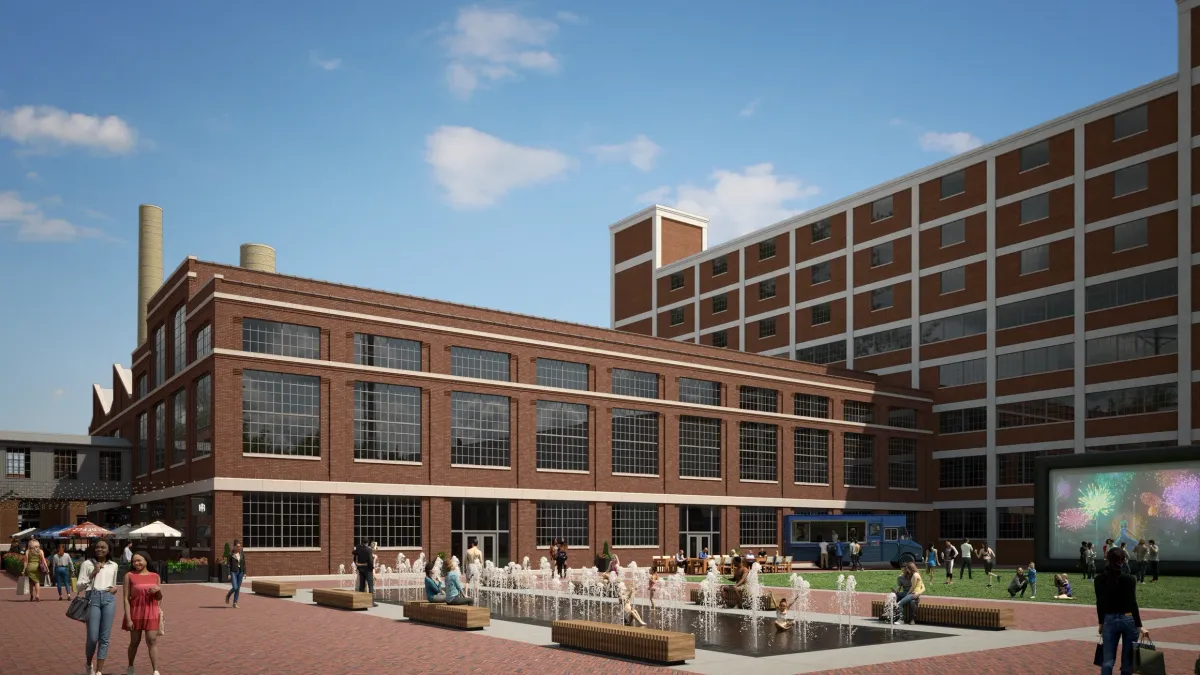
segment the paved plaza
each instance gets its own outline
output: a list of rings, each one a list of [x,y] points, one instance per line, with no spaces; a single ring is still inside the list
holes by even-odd
[[[550,628],[495,619],[487,630],[467,633],[406,622],[401,606],[386,603],[365,612],[346,612],[311,605],[311,591],[303,587],[294,599],[263,598],[245,592],[239,610],[223,604],[224,588],[214,585],[168,585],[163,605],[168,632],[160,643],[161,675],[223,673],[269,674],[460,673],[663,673],[675,670],[713,674],[781,675],[799,673],[960,675],[964,672],[1043,674],[1095,673],[1098,669],[1091,664],[1095,641],[1094,608],[1014,602],[1016,627],[998,632],[917,626],[913,629],[939,634],[935,639],[759,657],[698,650],[696,659],[678,668],[662,668],[561,649],[550,643]],[[5,629],[0,634],[0,650],[11,664],[25,654],[53,655],[50,667],[38,667],[38,673],[82,673],[83,626],[64,617],[66,603],[51,599],[35,605],[16,598],[7,578],[0,585]],[[1146,611],[1142,613],[1167,661],[1169,674],[1191,674],[1200,650],[1200,612]],[[123,674],[128,635],[114,629],[108,672]],[[813,591],[814,607],[819,613],[831,607],[831,594]],[[137,672],[151,673],[143,647]],[[860,594],[859,612],[864,615],[872,594]],[[336,580],[301,583],[307,587],[337,585]],[[836,616],[825,614],[814,619],[835,622]],[[878,624],[861,617],[855,620],[865,626]]]

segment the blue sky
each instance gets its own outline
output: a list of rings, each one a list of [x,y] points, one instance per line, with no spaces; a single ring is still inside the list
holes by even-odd
[[[656,200],[711,216],[713,243],[821,204],[1175,72],[1175,3],[1169,0],[954,2],[658,2],[471,4],[382,2],[6,3],[0,11],[0,169],[0,428],[83,433],[88,423],[92,382],[110,386],[112,362],[127,364],[135,339],[136,211],[142,201],[163,206],[167,272],[187,255],[236,264],[240,242],[274,244],[282,272],[599,325],[608,323],[608,225]]]

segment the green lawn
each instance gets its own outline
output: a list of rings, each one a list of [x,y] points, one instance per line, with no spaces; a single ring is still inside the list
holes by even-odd
[[[1158,583],[1147,583],[1138,586],[1138,601],[1141,608],[1192,610],[1200,608],[1200,577],[1161,577]],[[932,580],[925,578],[927,595],[937,597],[1008,599],[1007,586],[1013,575],[1014,569],[995,570],[1002,578],[993,581],[993,588],[986,587],[987,580],[981,569],[975,570],[974,579],[959,579],[956,568],[954,583],[946,586],[943,570],[935,572]],[[1080,605],[1094,607],[1095,596],[1092,582],[1083,579],[1080,573],[1069,574],[1075,600],[1055,600],[1054,574],[1040,573],[1038,577],[1038,594],[1036,600],[1030,600],[1028,590],[1024,601]],[[882,571],[868,570],[854,573],[859,591],[885,593],[893,589],[898,572],[891,570]],[[812,572],[800,573],[814,589],[836,590],[838,572]],[[763,574],[759,577],[764,586],[789,587],[789,574]],[[701,581],[704,577],[690,576],[690,581]]]

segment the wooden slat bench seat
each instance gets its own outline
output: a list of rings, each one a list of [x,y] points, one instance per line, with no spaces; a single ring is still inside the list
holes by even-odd
[[[566,647],[649,662],[671,665],[676,665],[695,658],[695,638],[693,634],[625,626],[616,624],[577,620],[561,620],[552,622],[552,641]]]
[[[371,593],[354,591],[345,589],[329,589],[315,588],[313,592],[313,600],[316,604],[350,610],[364,610],[373,606],[373,597]]]
[[[410,620],[466,630],[478,630],[490,625],[490,612],[489,608],[464,605],[448,605],[444,603],[431,603],[423,601],[407,601],[404,605],[404,616]]]
[[[776,607],[774,596],[769,593],[763,593],[759,609],[774,611]],[[743,600],[741,592],[735,592],[730,599],[733,604],[725,604],[725,608],[745,608],[742,602]],[[701,590],[697,588],[693,588],[690,592],[691,601],[695,604],[702,604]],[[721,597],[723,601],[726,598],[725,591],[721,591]]]
[[[928,602],[920,602],[917,606],[915,619],[918,624],[997,630],[1003,630],[1013,624],[1013,609],[1005,607],[987,607]],[[885,601],[876,600],[871,602],[871,615],[876,618],[883,618]]]
[[[253,580],[251,583],[251,591],[257,595],[262,595],[274,597],[294,597],[296,590],[296,582],[264,580]]]

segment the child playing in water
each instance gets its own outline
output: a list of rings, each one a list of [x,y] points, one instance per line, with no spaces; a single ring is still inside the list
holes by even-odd
[[[650,606],[653,612],[655,608],[655,602],[656,592],[658,588],[660,579],[658,573],[655,571],[650,574],[648,588]]]
[[[646,622],[642,620],[639,613],[634,608],[632,603],[633,597],[633,591],[631,587],[624,582],[618,582],[618,589],[622,604],[625,617],[625,626],[636,624],[642,627],[647,626]]]
[[[1054,576],[1054,580],[1056,587],[1056,591],[1055,599],[1073,599],[1071,586],[1069,580],[1065,574],[1059,574]]]
[[[791,629],[794,625],[794,621],[788,618],[788,600],[784,598],[779,600],[777,604],[776,618],[774,625],[778,631],[786,631]]]

